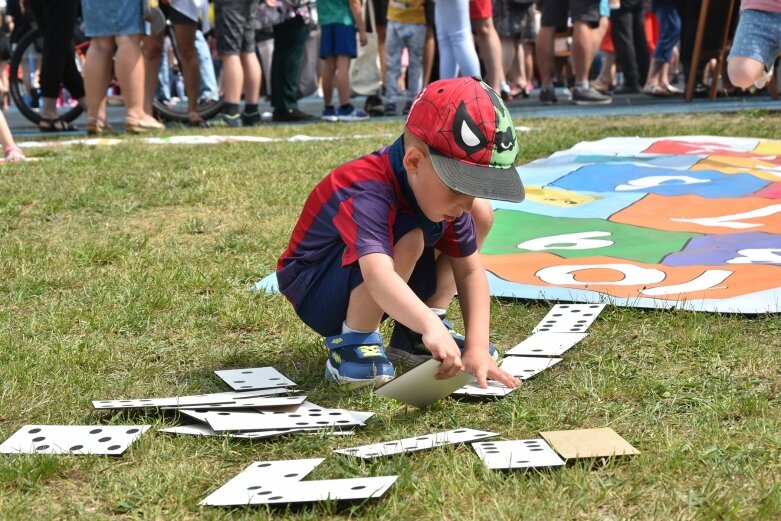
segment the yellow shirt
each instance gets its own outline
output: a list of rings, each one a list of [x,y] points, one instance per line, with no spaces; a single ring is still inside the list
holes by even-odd
[[[424,0],[390,0],[388,6],[387,17],[388,21],[392,21],[404,23],[421,24],[425,24]]]

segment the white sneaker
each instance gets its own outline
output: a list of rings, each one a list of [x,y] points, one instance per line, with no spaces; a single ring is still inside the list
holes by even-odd
[[[758,89],[764,88],[767,84],[773,77],[774,69],[772,65],[770,70],[763,71],[763,74],[754,82],[754,86]]]

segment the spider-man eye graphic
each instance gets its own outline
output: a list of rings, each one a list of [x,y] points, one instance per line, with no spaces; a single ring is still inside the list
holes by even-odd
[[[463,101],[458,106],[453,122],[453,134],[456,144],[466,152],[469,156],[485,148],[488,143],[488,140],[479,127],[470,115]]]

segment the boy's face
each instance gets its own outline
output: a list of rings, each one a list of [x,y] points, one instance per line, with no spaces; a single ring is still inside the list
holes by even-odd
[[[471,211],[475,197],[454,191],[441,180],[433,167],[428,151],[420,147],[414,147],[417,161],[413,161],[413,168],[407,167],[409,182],[420,208],[426,217],[433,222],[452,221],[465,212]]]

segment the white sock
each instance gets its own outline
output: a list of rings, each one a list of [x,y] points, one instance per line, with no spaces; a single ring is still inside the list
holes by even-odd
[[[366,334],[377,331],[379,330],[367,331],[360,331],[352,328],[347,325],[346,321],[344,322],[343,323],[342,330],[342,334],[353,333],[361,333]]]
[[[446,315],[446,309],[436,308],[432,308],[434,307],[430,308],[437,316],[442,317]]]
[[[590,88],[590,83],[587,81],[583,82],[579,85],[579,87],[580,89],[587,90]]]

